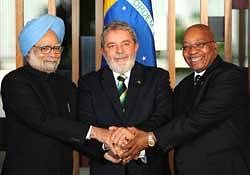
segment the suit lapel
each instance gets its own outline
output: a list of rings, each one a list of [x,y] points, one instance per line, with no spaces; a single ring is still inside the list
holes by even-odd
[[[192,108],[194,101],[195,96],[194,87],[193,81],[194,73],[191,74],[182,81],[184,82],[179,83],[177,87],[175,88],[174,95],[175,113],[177,115],[186,111],[189,111],[191,107]]]
[[[221,60],[220,56],[217,56],[217,57],[214,61],[212,65],[210,65],[202,77],[200,84],[200,86],[197,93],[194,103],[194,107],[198,105],[200,103],[200,99],[201,99],[208,85],[207,85],[210,79],[213,74],[212,73],[215,69],[223,63],[222,58]]]
[[[112,71],[107,67],[104,68],[101,77],[101,82],[104,92],[107,96],[114,109],[117,113],[119,117],[124,118],[123,115],[121,103],[120,104],[117,88],[115,84],[115,82]]]
[[[141,66],[136,63],[134,67],[131,71],[131,73],[129,83],[128,90],[127,94],[125,108],[126,106],[126,112],[127,114],[131,114],[133,109],[135,109],[136,102],[138,99],[137,97],[139,93],[140,88],[143,84],[144,83],[143,74],[143,70]]]

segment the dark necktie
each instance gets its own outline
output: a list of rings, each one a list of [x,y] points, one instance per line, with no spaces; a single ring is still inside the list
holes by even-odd
[[[201,76],[200,75],[196,75],[194,79],[194,86],[197,86],[201,78]]]
[[[118,93],[120,101],[124,109],[125,100],[126,98],[127,88],[124,82],[126,78],[124,75],[120,75],[117,77],[118,81],[118,88],[117,86],[118,90]]]

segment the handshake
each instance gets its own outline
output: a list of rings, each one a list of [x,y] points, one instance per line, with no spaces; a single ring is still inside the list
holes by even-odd
[[[108,151],[104,154],[104,158],[114,163],[121,163],[125,164],[129,162],[130,160],[134,160],[138,159],[139,156],[141,151],[144,150],[150,146],[154,146],[154,143],[156,140],[152,132],[146,132],[138,129],[134,127],[120,127],[112,126],[107,129],[92,126],[91,135],[90,137],[99,141],[103,143],[105,148]],[[150,141],[152,142],[150,145]]]

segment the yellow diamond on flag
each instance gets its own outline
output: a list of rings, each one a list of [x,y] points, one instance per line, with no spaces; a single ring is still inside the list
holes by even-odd
[[[105,15],[108,10],[117,0],[104,0],[104,4],[103,8],[104,7],[103,11],[104,13],[104,17]]]

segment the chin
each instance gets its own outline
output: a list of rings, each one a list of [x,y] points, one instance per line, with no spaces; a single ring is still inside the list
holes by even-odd
[[[129,61],[131,62],[127,62],[126,64],[122,64],[110,63],[112,64],[108,63],[108,64],[111,70],[117,73],[121,73],[119,74],[125,73],[131,70],[133,67],[135,63],[133,60],[133,62]]]
[[[56,71],[59,64],[55,62],[53,63],[48,63],[44,64],[43,68],[45,72],[50,73],[52,73]]]
[[[115,61],[117,62],[113,61],[108,61],[106,60],[108,65],[113,72],[120,73],[120,74],[125,73],[131,70],[133,67],[135,63],[135,59],[127,59],[129,60],[125,60]]]

